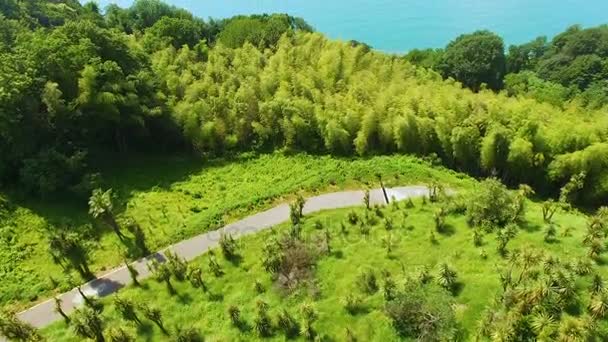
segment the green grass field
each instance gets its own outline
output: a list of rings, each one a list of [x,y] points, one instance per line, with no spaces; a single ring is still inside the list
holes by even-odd
[[[243,156],[229,160],[201,161],[186,157],[132,157],[127,160],[113,160],[102,168],[104,188],[112,188],[117,196],[116,205],[120,219],[133,218],[142,226],[146,234],[148,248],[153,251],[271,206],[275,203],[288,200],[297,192],[308,194],[351,188],[363,188],[367,186],[377,186],[375,174],[381,174],[387,185],[423,184],[435,180],[459,188],[471,187],[472,180],[466,176],[445,169],[432,167],[427,163],[415,158],[406,156],[393,156],[352,159],[343,159],[325,156],[299,155],[288,156],[277,153],[260,156]],[[48,235],[59,230],[77,231],[84,239],[91,270],[96,273],[101,273],[121,263],[124,253],[137,258],[132,238],[127,231],[127,240],[122,244],[109,228],[92,221],[87,212],[87,199],[62,198],[20,199],[7,196],[11,207],[4,211],[0,228],[0,240],[3,244],[0,255],[3,261],[0,271],[0,305],[22,309],[54,294],[71,288],[70,279],[74,283],[83,282],[75,272],[69,275],[53,262],[48,251]]]
[[[382,209],[384,216],[392,220],[392,230],[387,230],[383,220],[379,218],[367,236],[362,233],[359,226],[348,223],[348,214],[354,210],[360,218],[365,216],[365,208],[348,209],[322,212],[304,219],[303,235],[312,245],[324,241],[325,231],[319,228],[319,223],[331,233],[331,253],[320,256],[311,281],[290,294],[276,284],[262,265],[263,247],[271,238],[288,232],[291,225],[286,223],[275,228],[237,241],[242,262],[236,264],[223,258],[220,251],[214,252],[225,273],[222,277],[215,277],[209,269],[207,255],[200,257],[192,263],[201,266],[209,288],[207,292],[193,287],[189,282],[174,282],[178,294],[170,295],[164,285],[151,280],[145,282],[141,288],[131,287],[121,291],[118,296],[131,299],[136,303],[144,303],[161,309],[166,327],[174,333],[177,328],[194,327],[202,333],[207,341],[245,341],[258,339],[252,330],[241,331],[232,325],[227,312],[229,305],[239,306],[244,321],[252,327],[256,310],[256,302],[261,299],[269,304],[271,316],[276,323],[276,315],[285,308],[296,317],[301,317],[298,308],[304,303],[310,303],[317,310],[319,318],[314,325],[315,330],[330,341],[345,341],[347,327],[359,341],[391,341],[400,339],[383,311],[384,301],[381,288],[376,294],[365,294],[357,285],[357,279],[363,270],[373,270],[382,286],[383,273],[387,270],[400,287],[407,278],[415,278],[423,268],[428,267],[434,275],[440,263],[446,262],[457,271],[460,287],[455,297],[455,314],[464,332],[464,340],[472,340],[482,313],[500,291],[498,269],[507,262],[496,250],[496,233],[487,234],[481,247],[474,247],[471,230],[463,214],[454,213],[447,216],[447,229],[442,233],[435,233],[438,242],[434,243],[429,239],[430,232],[435,230],[433,216],[441,204],[423,204],[419,198],[413,208],[406,208],[404,203]],[[544,224],[540,204],[528,202],[524,225],[520,225],[517,235],[508,245],[509,250],[535,249],[569,262],[587,256],[582,241],[586,230],[587,216],[574,212],[559,211],[553,219],[557,227],[557,240],[550,243],[544,241]],[[122,326],[145,341],[164,341],[168,338],[149,322],[137,327],[121,321],[113,308],[113,296],[103,299],[106,327]],[[62,321],[44,330],[44,334],[52,341],[79,341]],[[347,312],[343,304],[348,293],[362,298],[363,310],[354,315]],[[577,285],[579,289],[587,289],[589,276],[579,278]],[[587,299],[581,294],[579,315],[586,311]],[[594,271],[605,276],[608,270],[601,262]],[[276,330],[270,340],[285,340],[284,334]],[[259,293],[255,288],[255,281],[262,282],[265,292]],[[386,240],[390,234],[392,251],[388,252]],[[483,250],[487,255],[487,259],[481,256]]]

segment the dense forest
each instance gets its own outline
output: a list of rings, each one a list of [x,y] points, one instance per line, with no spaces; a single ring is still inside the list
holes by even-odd
[[[539,37],[528,43],[510,46],[506,54],[503,39],[491,32],[483,31],[461,35],[443,49],[412,50],[404,58],[418,65],[437,70],[445,78],[452,77],[472,89],[478,90],[483,85],[495,90],[504,90],[511,96],[521,95],[560,106],[567,102],[576,102],[580,106],[596,109],[608,105],[608,25],[584,29],[575,25],[548,41],[546,37]]]
[[[607,123],[605,113],[608,27],[571,28],[548,43],[544,38],[505,50],[501,37],[486,31],[460,36],[442,50],[413,51],[404,57],[382,54],[361,43],[330,41],[299,19],[283,15],[265,15],[206,21],[156,0],[138,0],[128,9],[112,6],[102,11],[93,3],[81,5],[76,1],[31,1],[7,0],[2,2],[0,57],[0,178],[5,185],[17,184],[39,197],[67,191],[88,196],[104,177],[96,172],[95,163],[110,159],[113,154],[127,154],[137,151],[181,151],[204,157],[228,155],[243,151],[265,151],[277,149],[346,155],[411,153],[476,176],[497,176],[508,184],[528,183],[543,194],[557,194],[559,188],[576,177],[581,185],[570,196],[595,204],[608,200]]]

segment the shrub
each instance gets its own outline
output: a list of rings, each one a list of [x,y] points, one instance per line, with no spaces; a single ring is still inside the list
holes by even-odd
[[[258,280],[256,280],[254,286],[255,291],[259,294],[261,294],[265,292],[265,289],[263,284]]]
[[[439,285],[453,294],[456,292],[458,285],[458,279],[457,274],[448,264],[444,263],[440,265],[438,273],[436,278]]]
[[[557,231],[556,226],[553,224],[548,224],[545,231],[544,237],[544,241],[548,243],[552,243],[556,241]]]
[[[257,334],[261,337],[268,337],[272,335],[272,330],[273,330],[271,318],[268,314],[268,304],[261,300],[256,303],[257,309],[257,314],[254,323],[255,330]]]
[[[376,275],[372,269],[366,269],[360,273],[357,279],[357,285],[359,286],[360,290],[368,294],[372,294],[378,291],[378,286],[377,279]]]
[[[348,294],[344,297],[343,301],[343,305],[345,309],[349,314],[354,315],[355,315],[364,311],[363,299],[359,296],[352,294]]]
[[[10,340],[23,341],[42,341],[43,339],[35,328],[28,324],[23,322],[17,317],[15,313],[7,311],[2,311],[0,314],[0,334]],[[88,308],[75,311],[75,318],[77,319],[77,323],[80,321],[79,316],[80,318],[79,312],[84,311],[88,312],[88,314],[96,319],[90,323],[98,324],[101,330],[101,323],[96,313]],[[93,339],[98,331],[97,326],[88,327],[87,325],[83,334],[79,334],[77,329],[76,332],[80,335],[86,337],[92,336]]]
[[[284,308],[283,311],[278,315],[277,322],[278,328],[283,331],[283,332],[288,339],[294,338],[294,337],[298,336],[300,331],[300,327],[298,323],[292,315]]]
[[[207,289],[206,284],[203,278],[203,275],[202,270],[200,267],[191,265],[191,266],[188,273],[188,278],[191,284],[194,288],[202,288],[205,292]]]
[[[344,222],[341,222],[340,225],[341,234],[346,235],[348,234],[348,229],[346,225],[345,226]]]
[[[264,249],[263,265],[267,271],[273,275],[281,286],[287,289],[292,290],[304,281],[310,278],[312,270],[316,263],[318,252],[304,242],[288,237],[283,237],[282,239],[269,242]]]
[[[209,256],[209,267],[212,273],[217,277],[221,277],[224,273],[223,269],[222,268],[215,257],[214,253],[210,253]]]
[[[420,270],[418,277],[418,280],[420,284],[425,285],[429,283],[433,280],[433,277],[430,271],[429,267],[425,266]]]
[[[229,260],[232,260],[238,256],[238,251],[237,253],[238,246],[235,239],[234,239],[232,235],[228,234],[222,234],[219,242],[221,250],[225,258]]]
[[[474,246],[479,247],[483,245],[483,232],[478,228],[477,228],[473,230],[473,240]]]
[[[398,293],[396,297],[385,305],[385,312],[391,320],[392,324],[401,337],[416,339],[420,341],[445,341],[452,340],[457,330],[457,322],[452,307],[453,302],[449,296],[441,289],[431,286],[421,286],[416,283],[411,282],[406,284],[405,289]]]
[[[435,230],[440,233],[444,232],[446,225],[445,220],[447,213],[444,209],[445,208],[441,208],[436,212],[435,211],[434,216]]]
[[[521,218],[517,215],[523,215],[517,208],[515,196],[510,193],[502,183],[495,179],[489,179],[482,182],[476,191],[470,197],[467,208],[467,213],[468,221],[472,226],[499,227],[503,227],[510,223],[514,222]]]
[[[393,300],[396,294],[397,288],[396,282],[393,279],[390,275],[386,275],[384,280],[383,289],[383,294],[386,301],[388,301]]]
[[[363,202],[367,210],[369,210],[371,208],[370,205],[370,190],[368,189],[366,189],[364,193]]]
[[[550,199],[550,200],[543,202],[542,207],[543,221],[546,223],[551,223],[553,217],[559,207],[559,204]]]
[[[322,230],[324,227],[323,223],[318,219],[314,221],[313,227],[317,230]]]
[[[305,303],[300,308],[303,319],[302,335],[308,340],[312,340],[316,337],[316,333],[313,326],[314,322],[316,321],[318,317],[315,309],[311,304]]]
[[[437,182],[436,183],[435,181],[428,185],[428,196],[431,203],[439,202],[441,198],[445,196],[445,191],[443,186]]]
[[[241,312],[239,308],[235,305],[231,305],[228,309],[228,313],[230,320],[234,326],[240,327],[242,325],[241,316]]]
[[[348,220],[351,225],[354,225],[358,223],[359,219],[358,215],[357,214],[354,210],[351,210],[348,215]]]
[[[187,262],[176,254],[169,251],[165,253],[167,260],[167,266],[173,276],[179,281],[184,281],[187,277],[188,267]]]
[[[116,311],[120,314],[123,319],[127,321],[134,322],[139,325],[141,323],[138,316],[136,311],[136,307],[132,301],[128,299],[119,297],[114,297],[114,304]]]
[[[379,205],[375,205],[374,207],[374,211],[375,215],[379,218],[384,218],[384,212],[382,211],[382,207]]]
[[[178,342],[202,342],[205,340],[204,339],[198,330],[194,328],[177,328],[176,330],[175,341]]]
[[[107,340],[111,342],[132,342],[136,341],[135,337],[131,334],[121,327],[113,327],[108,330],[107,336],[108,334],[108,338]]]
[[[370,226],[367,224],[363,222],[361,222],[359,226],[360,233],[365,236],[369,235],[370,231]]]
[[[389,231],[393,229],[393,223],[391,219],[389,218],[385,218],[384,222],[384,226],[387,231]]]

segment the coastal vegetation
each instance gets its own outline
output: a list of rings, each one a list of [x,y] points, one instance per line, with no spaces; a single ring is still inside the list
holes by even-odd
[[[136,0],[130,8],[109,5],[105,10],[74,0],[0,0],[0,293],[0,333],[15,340],[64,340],[129,341],[136,337],[154,340],[279,339],[392,340],[406,338],[425,340],[606,340],[608,298],[604,287],[608,185],[608,91],[608,27],[570,28],[550,41],[544,38],[506,49],[501,37],[487,30],[461,35],[443,49],[412,51],[403,56],[381,53],[362,42],[329,40],[301,19],[282,14],[242,16],[220,20],[205,20],[157,0]],[[19,321],[13,313],[93,278],[102,272],[273,205],[292,200],[290,221],[261,234],[241,239],[223,235],[219,248],[189,264],[170,254],[167,263],[149,264],[154,277],[105,299],[85,299],[87,305],[40,333]],[[359,208],[326,212],[309,217],[302,216],[304,196],[327,190],[427,184],[430,192],[423,198],[376,208],[367,200]]]
[[[578,212],[561,209],[549,220],[543,217],[543,204],[530,202],[525,187],[516,192],[507,191],[497,180],[487,180],[448,198],[440,186],[424,198],[392,203],[386,206],[365,206],[324,212],[310,216],[300,216],[297,204],[292,207],[292,215],[299,218],[260,233],[223,243],[216,249],[184,266],[179,260],[168,262],[164,274],[102,300],[103,313],[77,312],[72,316],[93,315],[102,322],[99,330],[107,335],[119,329],[129,336],[154,341],[177,339],[185,330],[200,340],[259,340],[402,340],[446,341],[451,340],[502,340],[509,341],[535,339],[558,340],[603,340],[607,337],[605,281],[608,270],[603,262],[606,251],[593,249],[595,239],[604,245],[603,210],[589,219]],[[42,331],[49,340],[76,341],[84,337],[75,324],[61,321]],[[153,320],[149,310],[159,310]]]

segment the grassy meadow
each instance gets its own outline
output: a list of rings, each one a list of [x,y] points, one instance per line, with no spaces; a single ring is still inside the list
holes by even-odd
[[[433,277],[437,274],[439,265],[446,262],[457,273],[458,285],[454,295],[454,311],[462,340],[473,340],[483,311],[501,294],[500,270],[507,265],[508,259],[497,252],[497,234],[489,233],[484,236],[481,246],[474,246],[472,230],[463,213],[455,211],[446,216],[444,229],[440,232],[435,231],[434,216],[442,205],[416,198],[413,207],[407,207],[405,203],[367,211],[364,207],[323,212],[303,218],[301,235],[306,242],[321,249],[310,279],[289,292],[265,270],[263,264],[265,247],[268,242],[291,231],[291,223],[286,223],[264,232],[237,240],[238,259],[229,262],[218,249],[213,253],[224,274],[216,277],[209,265],[210,255],[203,255],[190,264],[202,268],[207,289],[195,288],[187,281],[172,281],[177,293],[171,295],[162,283],[150,279],[138,287],[129,287],[117,295],[136,304],[142,303],[161,309],[164,325],[173,339],[178,329],[195,328],[208,341],[246,341],[260,339],[254,328],[257,312],[256,303],[261,300],[267,303],[274,328],[267,339],[279,341],[286,338],[277,325],[277,317],[285,309],[301,323],[302,317],[300,309],[305,303],[316,310],[318,319],[312,324],[319,340],[344,341],[354,338],[360,341],[388,341],[401,340],[384,311],[385,278],[388,273],[399,289],[409,279],[417,279],[425,268]],[[533,250],[543,253],[543,260],[552,255],[567,264],[586,258],[586,250],[582,242],[586,232],[587,216],[574,212],[558,211],[553,219],[556,235],[549,243],[545,240],[547,224],[543,222],[542,205],[527,201],[525,217],[507,248],[511,252],[518,250]],[[147,341],[163,341],[169,338],[149,321],[142,319],[141,325],[126,322],[116,313],[113,296],[102,299],[105,327],[121,327],[139,339]],[[42,331],[52,341],[79,341],[64,322],[59,322]],[[577,307],[566,314],[576,316],[585,314],[588,301],[584,290],[588,288],[591,275],[579,277],[576,282],[579,295]],[[378,289],[369,294],[359,286],[361,274],[370,271],[376,274]],[[359,219],[371,214],[373,223],[365,233],[361,225],[349,223],[353,211]],[[230,306],[239,307],[243,324],[239,329],[232,324],[228,312]],[[351,314],[346,308],[347,296],[357,299],[357,310]],[[601,258],[593,272],[606,276],[608,270]],[[328,252],[326,234],[330,235]],[[436,241],[430,240],[431,231]],[[393,225],[386,225],[387,218]]]
[[[245,155],[228,160],[203,161],[181,156],[138,157],[125,160],[114,159],[102,167],[102,188],[113,188],[115,196],[115,210],[120,221],[134,218],[145,231],[147,249],[154,251],[181,240],[209,230],[291,198],[296,193],[307,195],[350,188],[378,187],[376,174],[380,174],[387,185],[423,184],[436,180],[456,188],[467,188],[473,183],[469,177],[441,168],[436,168],[414,157],[396,156],[350,159],[300,154],[291,156],[275,153],[266,155]],[[131,259],[141,256],[132,235],[125,230],[126,238],[121,242],[111,229],[93,220],[88,213],[87,198],[55,197],[38,200],[23,198],[6,193],[5,200],[0,201],[0,214],[3,220],[0,226],[0,239],[4,246],[0,251],[3,262],[0,271],[0,305],[21,309],[83,281],[76,272],[66,272],[52,260],[48,248],[50,234],[61,230],[75,232],[81,237],[91,270],[98,274],[120,264],[125,254]]]

